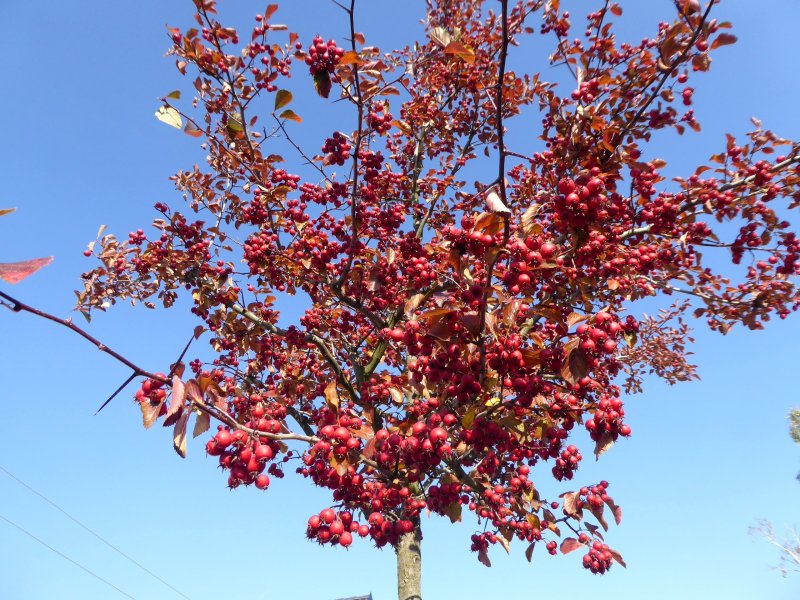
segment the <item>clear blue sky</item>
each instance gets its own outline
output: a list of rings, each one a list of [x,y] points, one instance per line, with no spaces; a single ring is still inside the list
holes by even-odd
[[[670,388],[656,382],[626,404],[634,435],[579,471],[581,481],[608,480],[625,517],[606,539],[629,563],[600,579],[580,568],[580,553],[554,559],[539,547],[528,565],[518,544],[507,557],[499,547],[492,550],[493,568],[484,568],[468,550],[472,521],[454,527],[438,519],[425,520],[423,585],[428,599],[611,597],[622,599],[787,599],[800,597],[800,576],[783,580],[771,567],[778,558],[766,543],[747,535],[756,518],[770,518],[780,530],[800,520],[799,450],[787,435],[786,412],[800,401],[796,380],[799,319],[796,315],[759,333],[736,331],[723,338],[698,329],[695,350],[703,381]],[[0,318],[2,465],[192,599],[234,598],[328,600],[371,591],[377,600],[394,598],[394,555],[357,541],[350,550],[323,548],[304,540],[305,519],[330,503],[327,494],[290,475],[265,493],[252,489],[226,490],[226,478],[203,453],[204,437],[190,443],[187,461],[174,455],[168,430],[143,430],[130,391],[94,417],[95,408],[128,376],[126,369],[66,330],[33,317],[1,311]],[[3,184],[0,207],[18,206],[17,214],[0,219],[0,261],[54,254],[54,264],[18,286],[0,288],[54,314],[69,316],[80,273],[92,264],[80,254],[102,224],[122,235],[151,221],[154,201],[178,202],[167,176],[202,159],[195,140],[155,121],[158,98],[176,88],[191,91],[164,53],[168,46],[164,25],[189,26],[191,2],[143,0],[135,3],[4,0],[0,5],[0,46],[3,58]],[[727,0],[717,8],[717,18],[733,21],[741,43],[718,51],[710,74],[697,80],[695,101],[704,132],[698,136],[656,138],[657,154],[684,173],[722,146],[724,131],[745,132],[753,115],[783,136],[800,139],[797,115],[800,4],[792,0],[762,3]],[[179,598],[0,471],[0,513],[137,599]],[[18,600],[77,598],[88,600],[124,597],[0,519],[0,598]],[[121,307],[94,320],[90,331],[150,370],[164,369],[180,351],[195,324],[183,311],[152,312]],[[413,41],[421,14],[419,1],[360,0],[356,19],[367,40],[385,49]],[[316,33],[341,39],[347,30],[344,15],[329,0],[292,0],[277,15],[307,41]],[[290,84],[310,97],[295,101],[315,145],[320,130],[347,129],[352,120],[332,124],[301,66]],[[672,1],[624,2],[624,31],[635,41],[672,16]],[[228,1],[240,24],[265,6],[249,0]],[[514,59],[544,66],[543,51]],[[559,490],[545,473],[537,479],[550,494]],[[514,131],[519,140],[533,139],[526,131]]]

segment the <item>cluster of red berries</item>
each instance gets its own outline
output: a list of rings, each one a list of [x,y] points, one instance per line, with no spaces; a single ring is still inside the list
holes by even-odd
[[[232,432],[223,426],[219,426],[217,434],[206,443],[206,451],[210,456],[219,456],[219,463],[222,468],[230,471],[228,482],[229,487],[233,489],[242,484],[247,485],[253,484],[260,489],[267,489],[270,483],[270,477],[263,472],[266,468],[268,462],[272,460],[279,449],[276,442],[272,440],[252,440],[245,432],[238,430]],[[268,472],[281,478],[282,473],[275,464],[271,464]],[[270,422],[261,423],[264,430],[269,429],[275,431]]]
[[[586,81],[581,82],[579,88],[575,90],[571,93],[571,98],[576,101],[579,100],[587,104],[593,102],[597,95],[598,91],[602,91],[600,88],[599,81],[593,78]]]
[[[146,379],[142,384],[140,388],[135,394],[135,400],[141,404],[148,402],[153,406],[163,403],[167,395],[167,391],[163,382],[156,379]],[[164,404],[159,416],[162,416],[166,411],[166,405]],[[161,378],[167,378],[162,372],[155,375]]]
[[[610,484],[604,480],[599,483],[590,487],[583,487],[579,489],[577,505],[580,509],[587,505],[590,510],[596,510],[602,508],[605,503],[612,500],[607,493],[607,489]]]
[[[559,457],[552,469],[553,476],[560,481],[565,479],[570,480],[572,479],[579,466],[579,462],[582,460],[582,456],[577,447],[573,445],[569,445],[566,449],[562,450]]]
[[[332,137],[327,138],[322,148],[322,152],[325,153],[324,160],[325,164],[343,165],[346,160],[350,158],[352,147],[347,137],[338,131],[333,133]]]
[[[369,535],[369,527],[353,520],[352,514],[348,511],[337,512],[330,508],[325,508],[317,515],[311,516],[308,520],[307,535],[308,539],[314,539],[321,544],[337,544],[348,548],[353,542],[353,533],[357,533],[362,537]]]
[[[617,344],[616,340],[623,333],[623,326],[616,320],[612,314],[605,312],[600,312],[595,315],[593,326],[586,323],[582,323],[576,328],[576,333],[581,340],[581,348],[586,352],[590,354],[601,353],[612,354],[616,348]]]
[[[367,122],[370,128],[371,128],[379,134],[383,134],[387,132],[391,129],[391,124],[393,117],[391,113],[386,109],[382,103],[374,103],[372,106],[370,111],[367,116]]]
[[[566,178],[561,179],[558,183],[557,188],[559,193],[554,202],[554,210],[556,217],[556,225],[563,229],[584,227],[587,223],[604,222],[610,219],[617,219],[628,211],[628,207],[618,194],[606,195],[606,183],[599,177],[594,174],[590,176],[582,176],[574,180]]]
[[[592,545],[589,551],[583,558],[583,566],[595,574],[602,574],[609,570],[611,566],[613,556],[610,550],[609,546],[599,541],[595,541]]]
[[[619,435],[626,437],[631,434],[631,430],[630,426],[622,422],[625,413],[623,408],[623,404],[620,398],[602,398],[599,402],[593,417],[586,422],[585,427],[590,432],[590,436],[593,441],[598,441],[605,433],[609,433],[615,441]]]
[[[338,47],[334,40],[328,40],[327,45],[321,36],[317,35],[313,39],[308,51],[305,61],[312,76],[320,72],[326,72],[333,75],[335,67],[344,54],[344,49]]]

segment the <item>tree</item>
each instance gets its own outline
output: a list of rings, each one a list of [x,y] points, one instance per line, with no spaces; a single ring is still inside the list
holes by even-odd
[[[622,516],[602,481],[555,498],[542,498],[533,482],[548,468],[557,480],[572,479],[583,454],[569,440],[577,425],[589,430],[598,456],[629,431],[620,394],[641,390],[642,375],[651,370],[671,383],[695,377],[685,351],[689,333],[681,317],[689,310],[722,333],[738,322],[756,330],[773,315],[784,317],[797,306],[798,242],[781,212],[797,206],[797,148],[758,126],[741,145],[730,137],[724,151],[668,192],[664,162],[651,156],[648,142],[656,129],[697,130],[688,79],[710,67],[709,52],[736,39],[700,5],[680,3],[674,23],[660,26],[654,38],[634,45],[616,44],[611,27],[620,10],[609,2],[591,15],[584,42],[569,41],[570,17],[554,2],[501,3],[432,2],[424,43],[384,56],[356,31],[356,3],[345,8],[352,29],[349,42],[300,41],[273,22],[274,6],[262,14],[243,45],[234,30],[218,23],[214,3],[197,5],[198,30],[171,30],[178,69],[194,78],[199,110],[181,107],[179,94],[169,94],[156,116],[205,142],[210,163],[174,177],[189,206],[184,212],[160,203],[154,238],[136,230],[125,242],[105,235],[96,247],[102,265],[87,273],[78,306],[87,316],[123,298],[171,307],[184,289],[218,356],[211,365],[179,360],[164,375],[130,364],[134,375],[146,377],[137,395],[147,427],[160,419],[175,427],[175,447],[183,454],[191,414],[198,435],[215,420],[223,425],[206,447],[230,473],[229,484],[267,487],[287,457],[303,460],[299,473],[333,492],[334,505],[308,520],[309,538],[348,547],[354,534],[397,547],[400,597],[420,596],[419,514],[423,508],[457,521],[466,508],[486,525],[471,544],[486,565],[489,545],[524,539],[530,556],[539,541],[554,555],[563,531],[562,553],[585,547],[585,567],[599,573],[621,559],[601,539],[607,515]],[[354,131],[329,131],[318,152],[292,146],[292,129],[303,126],[284,79],[293,71],[323,98],[341,97],[354,113]],[[559,40],[552,59],[577,80],[563,96],[555,84],[508,69],[515,45],[528,33],[535,13],[542,17],[540,30]],[[541,140],[529,148],[511,148],[505,138],[508,124],[538,110],[543,122]],[[309,308],[298,326],[279,327],[278,312],[284,294],[307,295]],[[688,297],[655,317],[641,318],[642,302],[659,295]],[[32,308],[3,293],[12,308]]]

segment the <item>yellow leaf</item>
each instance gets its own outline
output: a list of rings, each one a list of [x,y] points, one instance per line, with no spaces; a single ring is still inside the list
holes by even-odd
[[[292,99],[292,93],[286,90],[279,90],[276,95],[275,98],[274,110],[276,111],[290,103]]]
[[[181,129],[183,124],[181,117],[177,110],[168,106],[161,106],[155,114],[157,119],[169,125],[178,129]]]

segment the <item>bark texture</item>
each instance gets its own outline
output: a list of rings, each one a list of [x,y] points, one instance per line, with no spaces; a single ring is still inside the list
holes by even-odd
[[[396,547],[397,567],[398,600],[421,600],[421,542],[422,536],[419,521],[415,520],[415,531],[402,535]]]

